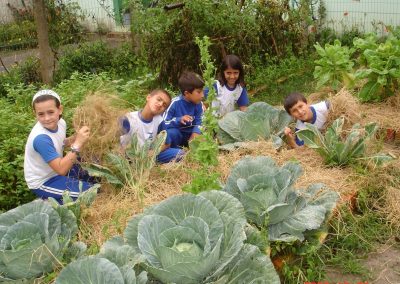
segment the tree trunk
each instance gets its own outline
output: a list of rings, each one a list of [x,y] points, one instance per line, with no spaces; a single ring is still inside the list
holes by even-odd
[[[51,84],[53,80],[53,68],[54,56],[49,43],[49,37],[47,17],[46,8],[44,0],[33,0],[33,7],[38,39],[41,75],[42,79],[45,84]]]

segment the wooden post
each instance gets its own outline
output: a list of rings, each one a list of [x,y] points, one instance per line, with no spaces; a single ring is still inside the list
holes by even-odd
[[[45,84],[50,84],[53,82],[53,78],[54,56],[50,46],[46,8],[44,0],[33,0],[33,9],[37,32],[39,49],[40,66],[40,70],[42,79]]]

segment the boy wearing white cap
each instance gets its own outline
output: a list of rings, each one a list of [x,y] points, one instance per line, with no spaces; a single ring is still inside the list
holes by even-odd
[[[74,200],[78,197],[80,193],[89,189],[92,185],[87,174],[80,175],[82,171],[76,162],[81,148],[89,138],[90,131],[88,127],[84,126],[76,132],[73,136],[66,138],[66,122],[61,118],[63,109],[59,95],[51,90],[41,90],[35,94],[32,101],[32,105],[37,121],[29,136],[25,147],[24,168],[24,175],[28,186],[33,192],[37,196],[44,199],[51,197],[55,198],[58,202],[62,203],[62,195],[65,190],[69,190],[69,194]],[[63,152],[64,147],[70,147],[70,151],[63,157]],[[79,178],[83,179],[81,182]]]

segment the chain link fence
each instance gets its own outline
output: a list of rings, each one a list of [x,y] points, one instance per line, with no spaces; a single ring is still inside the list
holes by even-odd
[[[334,0],[336,1],[326,0],[322,2],[326,10],[326,16],[325,23],[326,27],[332,28],[337,32],[344,32],[356,29],[362,33],[375,32],[381,35],[387,34],[387,26],[391,26],[393,27],[400,26],[400,1],[396,0]]]

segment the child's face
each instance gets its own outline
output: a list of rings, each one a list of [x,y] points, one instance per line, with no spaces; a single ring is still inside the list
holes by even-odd
[[[290,115],[299,120],[309,122],[312,120],[313,116],[310,106],[306,103],[302,101],[298,101],[290,110]]]
[[[227,82],[228,86],[233,87],[235,86],[240,74],[240,71],[236,69],[228,68],[224,70],[224,76]]]
[[[185,99],[195,104],[198,104],[202,102],[204,95],[203,89],[194,89],[191,93],[187,91],[185,91],[184,96],[185,94]]]
[[[167,108],[170,104],[171,100],[170,99],[165,93],[161,92],[158,92],[152,96],[150,95],[147,96],[146,100],[151,112],[154,116],[162,114]]]
[[[34,107],[36,118],[40,123],[42,126],[50,130],[57,130],[58,122],[62,113],[63,109],[61,105],[57,108],[56,103],[54,100],[47,100],[42,102],[36,103],[35,102]]]

